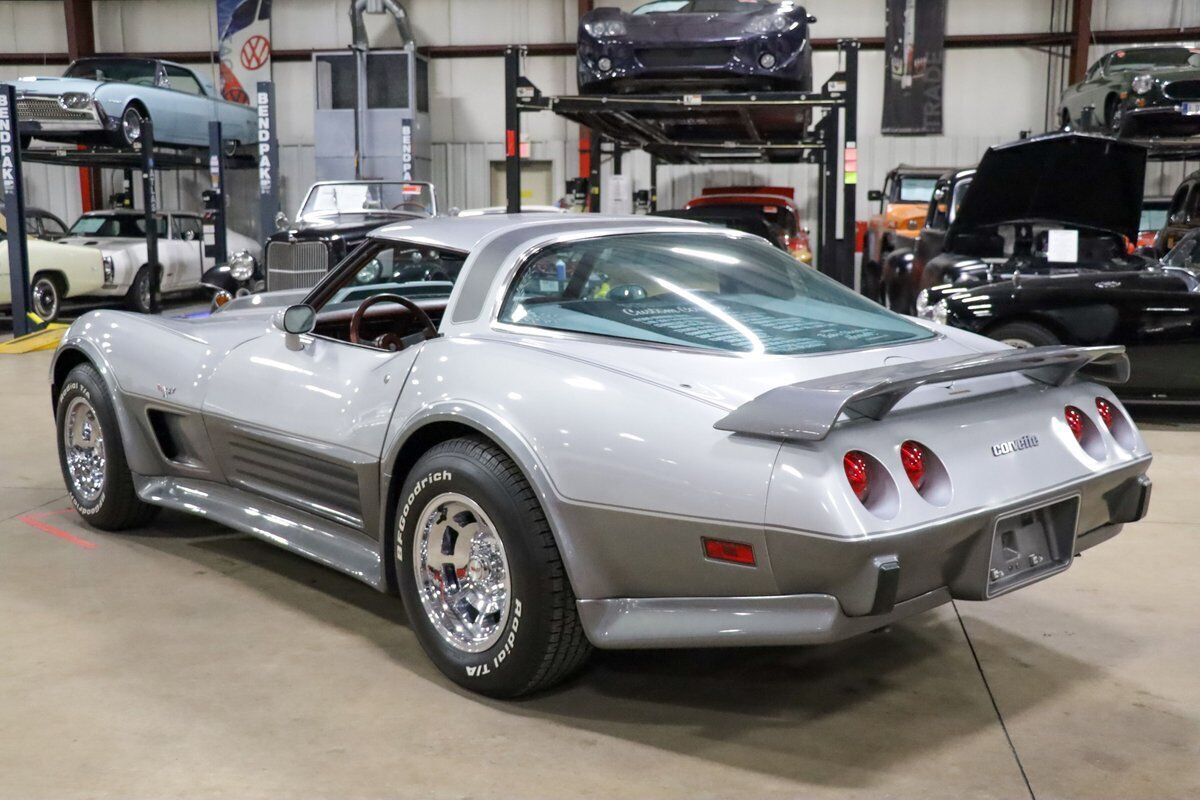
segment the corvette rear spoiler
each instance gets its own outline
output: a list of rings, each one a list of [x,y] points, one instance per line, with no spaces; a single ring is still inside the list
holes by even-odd
[[[1059,345],[957,356],[875,368],[797,383],[773,389],[740,406],[713,425],[715,429],[756,436],[788,440],[819,441],[825,438],[841,415],[882,419],[908,394],[919,387],[1018,371],[1031,379],[1055,386],[1064,385],[1081,372],[1089,378],[1107,383],[1121,383],[1128,380],[1130,369],[1124,346],[1076,347]]]

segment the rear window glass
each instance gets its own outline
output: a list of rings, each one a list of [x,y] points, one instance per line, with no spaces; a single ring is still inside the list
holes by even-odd
[[[831,352],[926,339],[934,334],[864,298],[756,238],[697,233],[658,233],[623,235],[552,245],[529,259],[514,278],[498,320],[511,324],[722,351],[787,355]]]

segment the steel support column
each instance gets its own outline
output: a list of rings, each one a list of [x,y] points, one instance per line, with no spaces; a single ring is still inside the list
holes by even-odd
[[[155,168],[154,149],[155,144],[152,119],[148,118],[143,121],[142,137],[140,141],[142,189],[147,249],[146,266],[149,270],[150,286],[150,312],[157,315],[161,310],[161,266],[158,256],[157,194],[154,179]]]
[[[519,213],[521,209],[520,115],[517,95],[518,81],[520,74],[520,50],[515,47],[510,47],[505,50],[505,147],[506,169],[506,209],[509,214]]]
[[[1083,80],[1088,66],[1089,54],[1089,48],[1092,38],[1092,31],[1091,27],[1093,0],[1072,0],[1071,40],[1070,45],[1068,82],[1072,85]]]
[[[67,39],[68,57],[71,61],[96,55],[95,31],[92,0],[64,0]],[[103,208],[104,202],[101,174],[99,170],[94,168],[83,168],[79,173],[82,208],[84,212]]]

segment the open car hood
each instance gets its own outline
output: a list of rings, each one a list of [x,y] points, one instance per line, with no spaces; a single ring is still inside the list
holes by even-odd
[[[1021,222],[1055,222],[1063,225],[1105,231],[1137,239],[1143,194],[1146,153],[1144,147],[1097,136],[1068,133],[1047,135],[989,148],[976,170],[973,181],[947,233],[947,250],[956,237],[981,228]]]

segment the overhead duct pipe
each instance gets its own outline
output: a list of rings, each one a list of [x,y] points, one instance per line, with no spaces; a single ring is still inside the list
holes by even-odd
[[[365,14],[375,14],[390,13],[395,21],[402,46],[411,52],[416,52],[407,10],[396,0],[351,0],[350,15],[352,30],[352,48],[355,52],[357,89],[355,115],[355,147],[354,168],[356,180],[362,178],[362,158],[367,105],[367,58],[370,47],[364,19]]]

